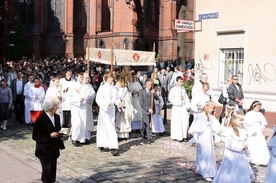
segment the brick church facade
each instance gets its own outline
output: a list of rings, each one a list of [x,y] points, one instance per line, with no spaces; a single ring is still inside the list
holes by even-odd
[[[87,47],[123,49],[133,49],[133,45],[137,37],[137,33],[135,25],[137,19],[137,15],[132,9],[129,0],[9,0],[7,3],[8,9],[4,10],[6,22],[0,24],[2,28],[0,33],[3,38],[1,42],[4,42],[7,29],[12,28],[15,21],[19,21],[23,23],[26,29],[30,47],[30,51],[29,56],[38,57],[45,57],[49,55],[56,55],[60,57],[76,58],[85,56],[85,51]],[[177,59],[177,36],[178,34],[174,28],[174,21],[177,17],[177,0],[141,0],[143,8],[145,32],[145,40],[142,50],[149,51],[155,51],[162,60]],[[194,38],[193,33],[185,33],[186,45],[186,56],[189,58],[194,58]],[[193,20],[194,8],[194,0],[188,0],[187,20]]]

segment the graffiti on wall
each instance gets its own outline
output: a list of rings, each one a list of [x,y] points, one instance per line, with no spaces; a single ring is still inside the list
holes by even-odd
[[[205,70],[212,70],[213,66],[211,61],[209,60],[205,60],[199,59],[199,60],[196,64],[195,66],[197,74],[198,73],[203,73],[207,71]]]
[[[263,83],[261,82],[274,81],[275,79],[276,73],[276,69],[274,65],[271,63],[266,63],[262,66],[261,66],[258,64],[249,64],[248,67],[249,81],[249,85],[253,82],[255,82],[259,84]]]

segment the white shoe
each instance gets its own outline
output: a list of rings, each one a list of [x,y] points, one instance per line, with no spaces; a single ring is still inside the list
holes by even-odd
[[[212,178],[208,177],[203,178],[208,182],[212,182]]]

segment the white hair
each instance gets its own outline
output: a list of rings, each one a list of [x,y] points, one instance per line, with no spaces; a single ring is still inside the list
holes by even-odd
[[[58,105],[59,101],[57,97],[49,96],[47,96],[43,101],[42,105],[42,109],[45,111],[49,111],[55,106],[53,105]]]

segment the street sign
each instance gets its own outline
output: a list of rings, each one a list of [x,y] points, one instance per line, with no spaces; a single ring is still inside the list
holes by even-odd
[[[176,19],[175,22],[175,28],[177,31],[178,32],[185,32],[194,31],[194,27],[195,27],[194,21],[184,20]]]
[[[213,12],[215,13],[200,14],[199,15],[199,20],[210,19],[214,19],[219,17],[219,13],[217,12]]]

